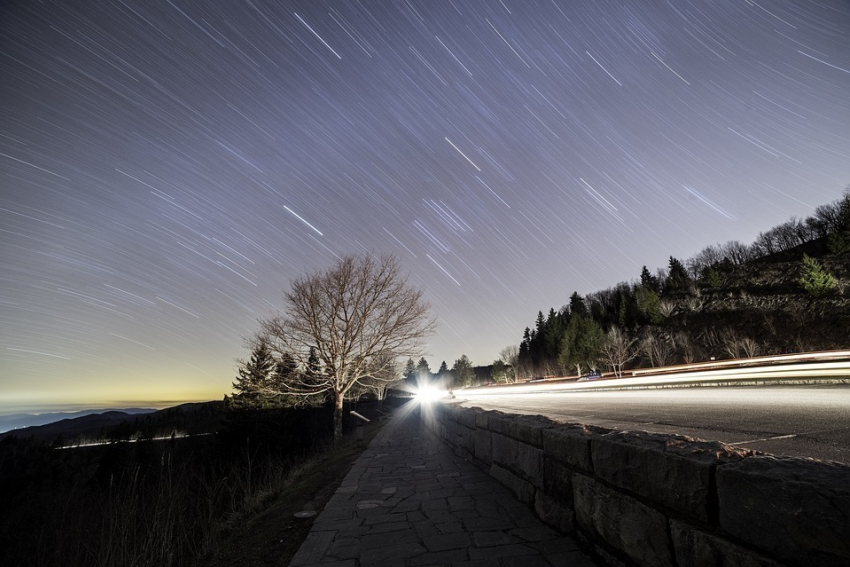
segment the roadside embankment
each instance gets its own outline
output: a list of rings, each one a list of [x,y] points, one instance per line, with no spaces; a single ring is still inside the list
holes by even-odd
[[[604,560],[613,565],[669,566],[734,565],[766,567],[806,565],[843,566],[850,562],[850,465],[759,454],[715,442],[701,441],[682,436],[618,431],[578,424],[560,424],[540,416],[523,416],[438,403],[422,414],[428,426],[460,455],[477,463],[527,504],[549,525],[590,543]]]

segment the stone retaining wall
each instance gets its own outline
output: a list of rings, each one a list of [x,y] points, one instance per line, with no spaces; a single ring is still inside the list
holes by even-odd
[[[421,412],[429,427],[461,456],[477,462],[552,526],[586,541],[610,565],[671,566],[734,566],[755,567],[802,566],[845,567],[850,565],[850,466],[804,459],[775,457],[681,436],[617,431],[577,424],[560,424],[539,416],[514,415],[438,403]]]

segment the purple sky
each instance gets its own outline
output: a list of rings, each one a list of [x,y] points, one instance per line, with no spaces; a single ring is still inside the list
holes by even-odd
[[[574,290],[585,294],[638,276],[641,266],[662,267],[670,254],[685,259],[709,244],[735,239],[750,242],[761,231],[837,198],[850,181],[850,10],[848,2],[520,0],[278,1],[11,1],[0,7],[0,409],[28,404],[211,399],[230,391],[235,358],[245,355],[241,339],[281,302],[283,288],[302,272],[329,266],[338,254],[394,252],[433,305],[440,327],[430,346],[432,368],[466,354],[477,364],[491,363],[503,346],[517,344],[539,310],[562,306]]]

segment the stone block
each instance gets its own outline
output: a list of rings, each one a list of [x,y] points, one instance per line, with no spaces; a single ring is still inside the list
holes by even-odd
[[[544,454],[543,459],[543,490],[551,497],[555,499],[565,506],[571,508],[573,504],[572,471],[564,465]]]
[[[511,416],[494,410],[488,418],[488,428],[493,432],[508,436],[512,419],[517,416]]]
[[[518,443],[516,440],[510,438],[496,433],[491,433],[492,453],[492,462],[507,468],[514,467],[517,459]]]
[[[573,476],[574,502],[577,526],[595,538],[603,541],[628,556],[638,565],[648,567],[673,566],[667,535],[667,519],[664,515],[629,496],[609,488],[591,478],[577,474]]]
[[[517,445],[517,458],[514,466],[508,467],[519,473],[530,482],[539,488],[543,488],[543,477],[542,464],[543,452],[539,449],[525,443],[519,442]]]
[[[788,564],[834,567],[850,565],[850,466],[838,463],[829,463],[799,458],[764,456],[753,456],[736,462],[719,466],[717,470],[717,490],[719,502],[719,518],[721,528],[736,538],[749,543]]]
[[[444,439],[448,442],[453,442],[453,441],[457,427],[459,427],[456,422],[450,420],[446,420],[442,425],[445,431],[445,435]]]
[[[508,470],[496,464],[492,464],[489,470],[489,475],[512,491],[518,500],[526,504],[531,504],[533,501],[535,490],[533,485],[517,476]]]
[[[680,521],[670,520],[670,526],[671,534],[676,560],[679,567],[781,567],[780,564],[755,552],[717,536]]]
[[[594,472],[597,476],[618,487],[625,489],[698,521],[707,523],[716,521],[714,495],[710,489],[717,464],[742,459],[749,451],[737,450],[717,442],[705,442],[682,436],[634,432],[613,432],[605,435],[592,437],[591,452]]]
[[[535,494],[534,503],[534,510],[538,517],[545,523],[553,527],[563,533],[573,533],[575,530],[575,514],[572,508],[553,498],[539,489]]]
[[[485,411],[478,408],[465,408],[457,407],[456,421],[462,425],[471,429],[475,429],[476,425],[476,415]]]
[[[577,425],[563,425],[553,428],[546,429],[541,432],[544,452],[549,456],[566,464],[588,472],[593,472],[590,449],[590,441],[594,436],[610,431],[589,426]]]
[[[444,416],[446,420],[455,423],[459,423],[459,412],[462,411],[458,406],[451,404],[443,404],[443,410]]]
[[[474,450],[474,430],[460,424],[458,424],[455,429],[455,437],[452,443],[472,454]]]
[[[557,425],[551,420],[542,416],[522,415],[516,415],[509,421],[507,435],[522,442],[542,448],[542,431]]]
[[[481,429],[486,429],[490,426],[488,424],[490,415],[496,412],[488,411],[482,411],[476,414],[475,427]]]
[[[492,434],[485,429],[477,428],[474,434],[474,452],[475,458],[487,465],[492,464]]]

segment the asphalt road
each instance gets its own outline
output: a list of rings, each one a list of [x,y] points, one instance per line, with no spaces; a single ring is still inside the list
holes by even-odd
[[[664,433],[673,433],[722,442],[777,455],[787,455],[850,463],[850,385],[836,386],[770,386],[696,387],[677,389],[602,391],[583,391],[535,394],[490,395],[465,399],[462,391],[455,391],[464,406],[499,410],[511,413],[543,415],[562,422],[591,424],[621,430],[637,430]]]

